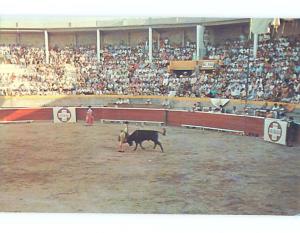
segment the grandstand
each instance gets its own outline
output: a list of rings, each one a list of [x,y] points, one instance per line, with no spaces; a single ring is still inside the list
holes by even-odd
[[[0,182],[6,189],[0,196],[4,200],[11,195],[15,195],[13,185],[21,184],[22,194],[31,199],[31,195],[23,184],[30,184],[41,196],[34,194],[37,201],[33,207],[21,198],[13,206],[2,205],[0,211],[44,211],[48,208],[55,212],[110,212],[254,214],[295,214],[300,211],[292,203],[298,198],[295,189],[285,184],[294,185],[299,166],[297,148],[281,147],[272,143],[297,146],[300,142],[300,128],[298,124],[290,132],[291,116],[298,122],[300,118],[300,28],[298,19],[262,19],[258,20],[246,18],[186,18],[182,17],[152,18],[53,17],[41,16],[0,16],[0,112],[1,128],[9,133],[0,135],[0,148],[12,157],[0,156],[9,172]],[[130,130],[147,127],[161,130],[154,125],[167,127],[167,136],[162,139],[167,152],[160,158],[150,144],[146,144],[146,149],[139,158],[127,147],[123,157],[117,154],[114,147],[120,125],[102,124],[104,122],[129,122]],[[80,122],[85,121],[87,106],[92,105],[95,123],[94,127],[86,127]],[[133,199],[126,199],[129,192],[136,189]],[[258,201],[251,190],[259,190]],[[244,191],[236,185],[248,184]],[[158,197],[152,202],[152,197],[163,195],[162,201]],[[287,201],[280,195],[286,191]],[[278,169],[282,163],[286,166],[282,170]],[[271,143],[262,143],[262,137]],[[68,122],[78,122],[78,124],[63,124]],[[19,171],[20,165],[25,167]],[[277,179],[281,181],[273,183]]]
[[[39,20],[8,16],[2,18],[0,28],[1,93],[6,96],[31,95],[74,95],[78,94],[101,95],[131,95],[167,96],[172,92],[181,97],[198,97],[223,98],[280,102],[299,104],[300,99],[299,90],[299,64],[298,57],[300,44],[297,38],[299,30],[291,30],[297,26],[298,20],[291,21],[283,21],[276,34],[263,34],[253,43],[248,39],[250,28],[250,19],[169,18],[121,19],[75,18],[50,20],[45,17]],[[15,65],[15,73],[10,69],[11,65]],[[256,57],[253,56],[255,46]],[[173,68],[176,61],[177,67]],[[208,62],[213,60],[214,64]]]

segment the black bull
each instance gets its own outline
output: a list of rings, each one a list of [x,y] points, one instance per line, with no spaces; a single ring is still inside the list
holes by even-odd
[[[161,149],[162,153],[163,152],[163,148],[161,143],[158,140],[158,134],[166,135],[166,129],[162,129],[164,130],[162,132],[158,131],[150,130],[136,130],[131,134],[128,137],[127,135],[127,140],[126,140],[130,147],[131,146],[133,145],[133,142],[135,142],[135,146],[134,150],[136,150],[139,144],[142,149],[146,149],[142,146],[142,142],[148,140],[149,142],[149,140],[154,142],[154,150],[156,147],[156,145],[159,145]]]

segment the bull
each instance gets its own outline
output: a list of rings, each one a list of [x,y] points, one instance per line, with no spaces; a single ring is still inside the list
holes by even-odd
[[[157,145],[159,145],[161,149],[162,152],[164,152],[162,144],[158,141],[158,134],[166,135],[166,130],[164,127],[162,131],[163,132],[151,130],[136,130],[131,134],[127,136],[126,141],[131,147],[133,144],[134,141],[135,143],[135,145],[134,152],[137,148],[139,144],[142,149],[146,149],[142,146],[142,142],[147,140],[148,141],[153,141],[154,143],[154,148],[152,149],[155,149]]]

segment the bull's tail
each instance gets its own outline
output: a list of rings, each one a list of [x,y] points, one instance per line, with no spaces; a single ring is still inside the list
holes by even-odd
[[[165,136],[166,134],[166,128],[163,128],[162,131],[158,131],[159,133]]]

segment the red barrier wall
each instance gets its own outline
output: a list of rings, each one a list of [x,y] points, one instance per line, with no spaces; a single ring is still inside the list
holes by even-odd
[[[7,121],[26,120],[53,120],[53,112],[52,108],[14,108],[12,109],[0,109],[0,120],[3,121]]]
[[[195,125],[199,125],[209,127],[244,131],[247,135],[249,134],[257,136],[263,136],[264,118],[256,117],[251,117],[243,116],[228,114],[223,114],[200,112],[173,111],[168,111],[168,125],[179,126],[182,124]]]
[[[155,109],[111,108],[93,108],[95,120],[106,119],[119,119],[130,120],[153,121],[165,122],[167,125],[176,126],[181,126],[181,124],[198,125],[210,127],[244,131],[248,135],[263,136],[264,124],[264,118],[258,117],[238,116],[240,115],[223,114],[199,112],[191,112],[175,110]],[[0,109],[0,120],[4,121],[27,120],[53,120],[52,108],[16,108],[14,109]],[[85,118],[87,108],[76,108],[77,120],[84,120]],[[297,131],[298,139],[299,141],[300,126]]]
[[[143,109],[135,108],[137,109],[129,108],[125,109],[117,108],[93,108],[93,114],[95,118],[95,120],[105,119],[126,120],[130,120],[151,121],[155,121],[164,122],[164,118],[165,110],[161,109]],[[76,111],[77,119],[80,120],[84,120],[86,114],[87,108],[77,108]]]

